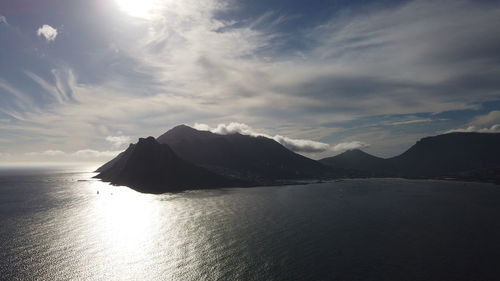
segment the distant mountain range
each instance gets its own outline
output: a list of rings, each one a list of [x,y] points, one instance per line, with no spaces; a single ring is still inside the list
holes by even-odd
[[[420,178],[454,178],[466,180],[498,181],[500,168],[500,134],[472,133],[455,133],[423,138],[401,155],[387,159],[379,158],[359,150],[350,150],[336,156],[316,161],[295,153],[273,140],[262,136],[257,137],[238,134],[221,135],[206,131],[200,131],[184,125],[180,125],[170,130],[156,139],[152,137],[141,138],[137,144],[131,144],[127,149],[112,160],[100,167],[96,177],[116,185],[125,185],[142,192],[157,193],[194,189],[225,187],[241,187],[282,184],[305,180],[322,180],[351,177],[397,177]]]
[[[353,176],[342,169],[336,169],[293,152],[272,139],[238,134],[222,135],[216,134],[206,131],[200,131],[184,125],[180,125],[170,130],[156,139],[152,137],[141,138],[137,144],[131,144],[128,149],[98,169],[99,173],[96,177],[116,185],[125,185],[144,192],[158,193],[189,189],[198,189],[220,187],[239,187],[282,184],[302,180],[316,180],[329,179],[335,176]]]
[[[336,156],[322,159],[318,162],[335,167],[342,167],[364,172],[374,176],[417,178],[453,178],[465,180],[492,181],[498,182],[500,178],[500,173],[494,171],[500,171],[500,133],[450,133],[436,136],[423,138],[405,152],[398,156],[386,159],[376,157],[359,150],[351,150]]]

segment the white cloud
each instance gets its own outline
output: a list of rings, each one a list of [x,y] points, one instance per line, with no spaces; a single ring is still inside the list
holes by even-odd
[[[118,148],[125,144],[126,144],[130,143],[131,139],[129,136],[107,136],[105,140],[111,143],[113,147]]]
[[[0,15],[0,24],[4,24],[8,25],[7,18],[4,16]]]
[[[256,136],[268,136],[263,134],[254,132],[252,128],[249,126],[243,123],[232,122],[228,124],[220,124],[215,128],[211,130],[213,133],[220,134],[224,134],[222,135],[229,134],[240,133],[240,134]]]
[[[30,152],[25,154],[25,155],[30,156],[50,156],[48,157],[55,156],[59,156],[66,155],[66,153],[62,151],[58,150],[45,150],[47,151],[39,152]]]
[[[254,137],[261,136],[272,139],[289,149],[296,152],[303,152],[308,153],[323,152],[329,148],[329,144],[324,143],[310,140],[300,139],[294,139],[286,137],[280,135],[270,136],[271,135],[255,132],[249,125],[242,123],[232,122],[228,124],[220,124],[213,128],[206,124],[195,123],[194,128],[200,130],[210,131],[214,133],[223,135],[228,134],[241,133],[239,134],[254,136]]]
[[[475,126],[471,126],[473,125],[463,128],[458,128],[446,131],[445,134],[447,133],[460,132],[471,132],[490,133],[500,133],[500,124],[495,124],[490,127],[482,127],[482,128]]]
[[[256,132],[249,126],[247,124],[235,122],[232,122],[228,124],[219,124],[213,128],[206,124],[199,123],[195,123],[193,127],[198,130],[210,131],[214,133],[223,135],[239,133],[244,135],[259,136],[264,136],[269,138],[273,138],[268,135],[261,133]]]
[[[371,146],[368,144],[363,142],[357,141],[354,141],[350,142],[345,142],[337,144],[334,146],[332,148],[333,151],[344,151],[349,150],[360,149],[365,148]]]
[[[91,149],[83,149],[85,150],[80,150],[73,153],[72,155],[77,157],[80,158],[108,158],[113,157],[119,154],[122,151],[99,151]]]
[[[44,25],[39,28],[38,27],[37,34],[38,36],[42,36],[48,41],[54,41],[58,34],[58,30],[49,25],[45,24]]]

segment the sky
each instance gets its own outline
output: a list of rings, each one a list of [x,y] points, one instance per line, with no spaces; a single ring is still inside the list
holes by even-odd
[[[184,124],[222,134],[235,132],[270,137],[297,152],[316,159],[337,154],[347,149],[360,148],[377,156],[390,157],[402,153],[422,137],[457,131],[500,132],[500,1],[422,0],[407,1],[289,0],[182,0],[1,0],[0,8],[0,165],[22,162],[52,162],[107,161],[140,137],[160,135],[176,125]]]

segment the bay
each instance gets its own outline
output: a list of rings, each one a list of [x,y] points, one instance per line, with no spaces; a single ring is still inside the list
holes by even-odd
[[[161,195],[141,194],[125,187],[114,186],[92,179],[91,169],[80,168],[66,169],[0,169],[0,275],[2,280],[493,280],[500,276],[498,264],[500,257],[500,187],[491,184],[399,179],[354,179],[314,184],[270,187],[200,190]]]

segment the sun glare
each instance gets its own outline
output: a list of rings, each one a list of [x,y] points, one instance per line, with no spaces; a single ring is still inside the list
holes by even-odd
[[[127,188],[113,186],[97,180],[92,182],[92,191],[97,193],[95,203],[94,209],[98,211],[101,218],[102,226],[101,232],[105,239],[118,250],[125,251],[139,250],[138,246],[146,240],[152,232],[154,217],[154,202],[150,200],[150,197]]]
[[[121,10],[131,16],[141,18],[148,19],[152,18],[153,13],[157,0],[115,0],[115,1]]]

